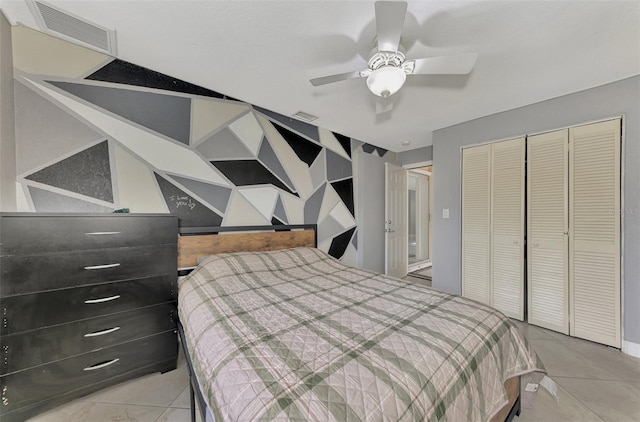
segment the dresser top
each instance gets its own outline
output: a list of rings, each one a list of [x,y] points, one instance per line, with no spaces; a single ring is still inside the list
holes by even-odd
[[[174,215],[165,213],[47,213],[25,212],[0,212],[0,217],[73,217],[117,217],[161,217],[178,218]]]

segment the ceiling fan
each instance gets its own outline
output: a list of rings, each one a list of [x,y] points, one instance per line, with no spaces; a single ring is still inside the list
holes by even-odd
[[[432,57],[407,60],[400,44],[401,36],[408,4],[404,1],[375,1],[375,7],[377,42],[377,49],[370,58],[366,69],[311,79],[310,81],[313,86],[318,86],[358,77],[367,78],[366,82],[370,91],[379,97],[386,98],[398,92],[405,82],[407,76],[418,74],[440,75],[445,74],[470,74],[478,56],[475,52],[456,55]],[[379,108],[377,112],[386,111]]]

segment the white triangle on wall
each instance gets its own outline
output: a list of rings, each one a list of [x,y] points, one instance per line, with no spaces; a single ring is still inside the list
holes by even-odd
[[[270,221],[278,198],[278,190],[272,187],[264,186],[266,187],[242,188],[237,189],[269,222]]]

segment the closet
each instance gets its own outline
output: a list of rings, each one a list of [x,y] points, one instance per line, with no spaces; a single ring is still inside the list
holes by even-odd
[[[522,321],[524,317],[524,179],[525,138],[506,141],[463,149],[462,218],[462,295],[495,307],[506,315]]]
[[[560,130],[527,138],[528,154],[528,237],[530,246],[528,250],[528,306],[530,323],[578,337],[621,348],[620,323],[620,183],[621,119],[607,121]]]
[[[512,318],[523,320],[525,300],[527,304],[527,319],[529,323],[570,335],[621,348],[620,285],[621,118],[607,121],[554,131],[519,139],[466,148],[462,152],[462,291],[464,296],[489,304]],[[524,243],[524,232],[528,235],[526,249]]]

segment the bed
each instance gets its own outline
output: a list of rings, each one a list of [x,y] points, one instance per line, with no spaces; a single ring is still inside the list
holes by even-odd
[[[203,420],[229,421],[281,420],[353,421],[360,420],[476,420],[481,421],[508,420],[519,411],[519,376],[534,371],[544,372],[544,367],[526,340],[507,318],[494,309],[470,300],[379,274],[348,266],[315,248],[315,230],[272,231],[268,238],[289,239],[284,242],[260,239],[265,233],[245,235],[238,246],[230,234],[213,234],[211,229],[198,236],[182,236],[178,246],[180,267],[191,267],[197,257],[207,257],[180,282],[178,308],[180,335],[190,371],[192,391],[192,420],[195,413],[194,400],[198,400]]]

